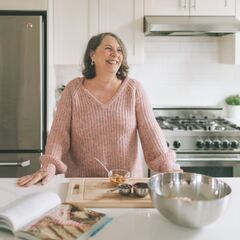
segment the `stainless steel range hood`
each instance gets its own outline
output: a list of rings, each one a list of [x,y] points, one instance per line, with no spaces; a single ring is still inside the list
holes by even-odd
[[[144,16],[144,31],[146,36],[205,36],[220,36],[233,33],[240,32],[240,21],[234,17],[230,17],[196,16]]]

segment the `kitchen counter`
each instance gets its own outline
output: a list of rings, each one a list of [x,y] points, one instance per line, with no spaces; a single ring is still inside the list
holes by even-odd
[[[224,240],[228,239],[233,240],[239,239],[240,233],[240,178],[224,178],[222,179],[232,187],[232,195],[229,207],[223,216],[215,222],[201,229],[190,229],[178,226],[170,222],[166,219],[155,209],[104,209],[96,209],[103,212],[104,212],[113,217],[113,221],[93,237],[90,239],[95,240],[121,240],[125,239],[134,240],[151,240],[155,239],[182,240],[206,240],[211,239]],[[57,192],[63,201],[65,200],[69,180],[60,175],[58,175],[48,184],[44,186],[36,185],[29,188],[20,188],[15,185],[16,179],[0,178],[0,208],[12,201],[27,194],[44,190],[51,190]],[[17,239],[5,232],[0,232],[0,240],[12,240]]]

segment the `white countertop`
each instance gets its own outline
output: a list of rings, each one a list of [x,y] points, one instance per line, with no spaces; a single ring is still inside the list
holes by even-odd
[[[110,215],[113,217],[113,221],[93,237],[90,239],[97,240],[154,240],[158,239],[179,240],[207,240],[211,239],[224,240],[238,240],[240,236],[240,178],[224,178],[222,179],[232,187],[232,197],[229,207],[223,216],[215,222],[201,229],[190,229],[178,226],[170,222],[166,219],[155,209],[136,209],[132,208],[126,209],[96,209]],[[0,178],[0,208],[19,197],[34,192],[45,190],[51,190],[57,192],[63,201],[65,200],[68,183],[69,180],[60,175],[54,178],[50,183],[45,186],[37,185],[27,188],[21,188],[16,186],[15,183],[16,179]],[[12,240],[17,239],[5,232],[0,232],[0,240]]]

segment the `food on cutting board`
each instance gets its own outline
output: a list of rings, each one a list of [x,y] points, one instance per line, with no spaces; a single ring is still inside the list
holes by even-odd
[[[130,176],[130,172],[128,170],[122,169],[113,169],[109,171],[108,176],[112,185],[117,186],[125,182]]]
[[[124,176],[122,176],[120,175],[116,173],[114,174],[109,177],[112,184],[113,182],[114,185],[118,185],[123,183],[126,181],[126,177]]]

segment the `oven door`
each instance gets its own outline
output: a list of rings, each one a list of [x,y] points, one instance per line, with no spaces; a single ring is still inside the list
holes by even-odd
[[[219,159],[213,159],[209,160],[203,159],[196,159],[192,160],[188,159],[190,160],[179,160],[177,161],[180,165],[183,170],[183,171],[188,172],[198,173],[214,177],[240,177],[240,158],[238,161],[234,160],[235,161],[231,160],[223,159],[225,160]]]

